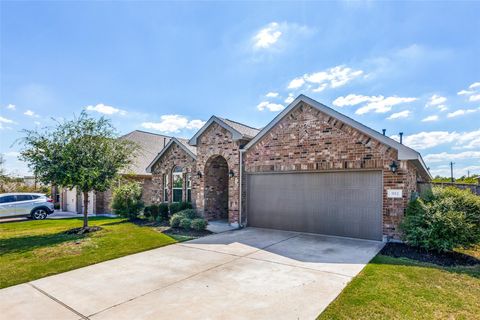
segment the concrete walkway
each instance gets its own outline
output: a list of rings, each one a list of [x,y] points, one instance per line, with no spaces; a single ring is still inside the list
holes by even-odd
[[[226,232],[132,255],[0,290],[0,309],[5,319],[159,319],[313,319],[342,291],[346,285],[384,245],[380,242],[341,238],[262,229],[249,228],[241,230]]]

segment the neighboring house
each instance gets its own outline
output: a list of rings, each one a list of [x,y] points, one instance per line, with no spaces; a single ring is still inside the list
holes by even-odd
[[[208,219],[228,219],[229,223],[259,227],[379,240],[398,239],[400,235],[399,226],[410,198],[418,192],[418,182],[430,181],[431,177],[419,153],[388,137],[304,95],[300,96],[273,119],[267,126],[260,130],[229,120],[213,116],[190,140],[172,139],[147,168],[147,172],[152,173],[154,188],[152,202],[171,202],[191,199],[193,206]]]
[[[142,198],[147,205],[151,203],[153,193],[152,174],[145,172],[145,168],[155,157],[169,142],[171,137],[143,131],[135,130],[119,138],[124,139],[137,143],[140,147],[130,167],[121,174],[130,179],[139,181],[142,185],[143,191]],[[88,212],[94,214],[111,212],[112,190],[108,190],[104,192],[89,192],[89,201]],[[83,195],[74,188],[73,190],[63,189],[61,193],[60,200],[62,210],[81,213],[83,212]]]

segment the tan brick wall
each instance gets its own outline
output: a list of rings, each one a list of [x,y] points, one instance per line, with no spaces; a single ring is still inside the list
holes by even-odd
[[[244,164],[246,172],[302,171],[357,170],[370,170],[375,169],[383,171],[383,234],[393,238],[399,238],[400,233],[398,227],[412,191],[416,191],[417,171],[415,167],[405,161],[397,161],[397,150],[387,146],[340,121],[327,115],[304,103],[287,115],[258,142],[244,154]],[[403,189],[403,199],[387,199],[387,189]],[[392,173],[389,166],[394,159],[399,166],[397,174]]]
[[[174,142],[156,163],[152,166],[152,178],[150,198],[152,203],[159,203],[164,202],[164,196],[163,192],[164,188],[164,175],[168,173],[168,202],[172,202],[172,192],[171,188],[172,184],[172,171],[177,165],[182,167],[184,185],[183,188],[183,199],[186,199],[186,177],[187,173],[191,173],[192,183],[196,176],[196,171],[195,160]],[[194,194],[192,189],[192,205],[194,202]]]

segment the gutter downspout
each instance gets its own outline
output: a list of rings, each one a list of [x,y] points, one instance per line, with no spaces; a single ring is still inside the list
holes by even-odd
[[[243,179],[243,153],[247,150],[241,149],[239,149],[239,162],[240,160],[239,167],[239,182],[240,186],[239,191],[239,227],[241,228],[245,227],[244,226],[242,222],[242,194],[243,188],[242,190],[243,184],[242,185]]]

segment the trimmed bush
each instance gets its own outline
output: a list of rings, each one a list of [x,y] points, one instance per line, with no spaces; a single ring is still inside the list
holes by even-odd
[[[191,219],[195,219],[197,216],[196,211],[193,209],[186,209],[179,212],[177,213],[187,218]]]
[[[142,188],[140,184],[136,182],[129,182],[118,187],[114,189],[113,193],[112,206],[113,212],[121,217],[125,217],[131,219],[137,218],[142,209],[143,209],[144,205],[141,199],[142,193]]]
[[[174,214],[183,210],[187,209],[191,209],[192,207],[191,203],[187,202],[178,202],[174,203],[169,204],[169,208],[170,214]]]
[[[158,205],[154,204],[150,206],[151,210],[151,217],[153,221],[157,221],[159,216],[159,209]]]
[[[150,220],[152,217],[152,213],[151,206],[146,206],[143,211],[143,213],[144,217]]]
[[[191,226],[192,220],[188,218],[182,218],[180,221],[179,227],[180,227],[186,230],[189,230]]]
[[[183,215],[178,214],[174,214],[170,219],[170,221],[169,222],[171,227],[179,227],[180,225],[180,221],[185,218]]]
[[[159,216],[161,217],[163,221],[167,221],[168,220],[169,212],[168,204],[166,203],[162,203],[158,205],[159,212]]]
[[[461,190],[454,187],[445,187],[447,188],[434,187],[432,191],[415,200],[410,202],[404,219],[401,225],[403,233],[403,240],[410,245],[420,247],[427,250],[450,251],[458,247],[468,248],[480,242],[480,197],[472,194],[470,190]]]
[[[191,228],[195,230],[200,231],[205,230],[208,224],[207,220],[206,220],[202,218],[196,218],[191,221]]]

